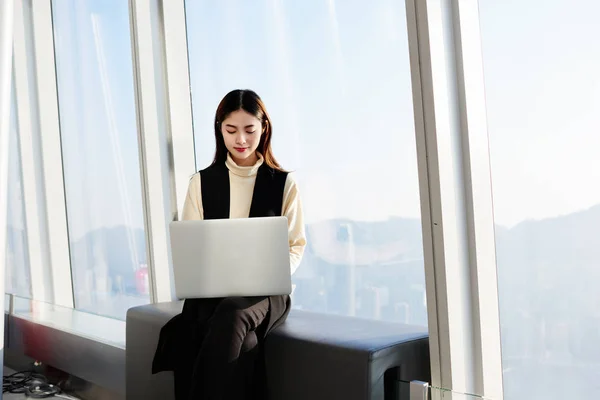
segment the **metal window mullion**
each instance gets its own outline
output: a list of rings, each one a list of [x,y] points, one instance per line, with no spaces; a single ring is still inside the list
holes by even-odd
[[[40,136],[37,131],[34,75],[32,62],[31,17],[27,5],[19,1],[15,5],[14,50],[14,66],[15,92],[19,139],[19,148],[22,165],[23,193],[25,212],[25,222],[28,246],[28,256],[30,269],[31,293],[33,299],[52,302],[52,288],[46,287],[45,283],[48,278],[48,260],[45,243],[47,239],[44,218],[45,211],[39,180],[42,173],[41,156],[41,151],[39,142]]]
[[[483,87],[479,41],[477,2],[470,0],[408,0],[407,8],[413,81],[413,92],[423,214],[423,234],[426,254],[425,263],[428,298],[428,305],[433,385],[462,392],[475,393],[497,399],[502,399],[502,383],[494,235]]]
[[[8,181],[9,171],[9,156],[11,101],[12,89],[11,79],[14,15],[14,4],[13,0],[0,2],[0,287],[5,288],[5,277],[7,241]],[[3,367],[5,326],[0,327],[0,356],[2,356],[2,360],[0,360],[0,367]],[[5,295],[0,298],[0,308],[4,310]]]
[[[186,24],[185,0],[162,0],[162,12],[164,31],[164,42],[168,111],[169,137],[172,144],[173,160],[173,172],[175,181],[177,210],[182,211],[190,178],[196,168],[190,85],[188,51]]]
[[[443,365],[443,361],[448,361],[447,357],[442,357],[440,340],[438,318],[443,316],[443,312],[438,316],[438,302],[443,302],[441,297],[438,301],[436,286],[436,270],[434,266],[434,252],[432,210],[429,180],[437,178],[428,176],[430,172],[435,175],[435,168],[430,171],[425,130],[425,107],[423,95],[424,86],[427,82],[423,82],[421,78],[421,63],[427,63],[427,58],[420,55],[420,44],[425,38],[419,34],[419,24],[423,25],[423,18],[417,15],[417,0],[406,0],[406,11],[409,48],[409,53],[413,99],[418,170],[420,194],[422,231],[426,292],[430,358],[431,377],[432,381],[438,383],[442,381],[442,370],[449,369],[449,364]]]
[[[164,56],[162,52],[164,36],[160,24],[158,0],[130,0],[131,35],[140,162],[145,231],[147,240],[147,254],[150,294],[152,303],[174,300],[174,290],[171,265],[169,234],[169,224],[177,213],[177,206],[174,191],[173,169],[171,160],[173,156],[168,137],[167,118],[167,107],[163,92],[166,87],[164,71]]]
[[[503,393],[501,347],[495,238],[491,173],[484,81],[482,48],[478,5],[477,1],[454,0],[454,24],[458,59],[457,66],[460,91],[463,151],[467,179],[466,194],[470,211],[470,257],[472,268],[472,296],[476,318],[474,322],[477,335],[477,354],[476,361],[480,391],[495,399],[502,399]]]
[[[60,129],[53,28],[51,0],[36,0],[31,2],[32,22],[34,51],[35,81],[38,110],[40,142],[42,155],[41,160],[43,168],[42,181],[43,197],[46,210],[47,226],[47,238],[51,276],[53,287],[53,303],[61,306],[74,307],[72,274],[67,219],[67,213],[63,163]]]

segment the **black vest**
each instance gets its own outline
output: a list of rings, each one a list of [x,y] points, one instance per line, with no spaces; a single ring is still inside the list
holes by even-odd
[[[263,164],[258,170],[254,188],[249,217],[270,217],[282,215],[284,190],[288,172],[281,172]],[[224,163],[213,165],[200,171],[201,179],[201,190],[204,219],[227,219],[230,215],[230,188],[229,171]]]

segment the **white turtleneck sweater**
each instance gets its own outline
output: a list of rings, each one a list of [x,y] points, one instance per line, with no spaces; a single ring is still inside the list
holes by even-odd
[[[306,241],[301,201],[297,185],[292,175],[288,173],[285,185],[282,212],[283,216],[287,217],[289,238],[291,274],[293,274],[299,265],[303,255]],[[260,160],[252,166],[238,166],[228,154],[226,165],[229,171],[230,185],[230,218],[248,218],[250,210],[257,173],[259,168],[264,162],[262,155],[257,153]],[[182,220],[203,220],[203,210],[201,190],[201,177],[199,172],[192,176],[190,181],[182,215]]]

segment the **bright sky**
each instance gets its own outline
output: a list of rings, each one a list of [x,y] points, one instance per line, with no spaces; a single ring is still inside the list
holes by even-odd
[[[481,21],[487,96],[488,120],[490,138],[496,221],[501,224],[512,225],[526,219],[542,219],[575,212],[600,204],[600,125],[600,56],[598,15],[600,15],[600,2],[593,0],[546,0],[541,7],[539,2],[509,0],[480,0]]]
[[[235,88],[252,88],[262,96],[274,121],[274,151],[285,167],[297,170],[308,223],[341,216],[362,220],[385,219],[393,215],[420,217],[411,88],[404,4],[394,0],[373,2],[367,8],[362,1],[320,1],[298,2],[268,1],[248,2],[240,0],[221,3],[206,1],[187,1],[188,36],[198,169],[210,163],[214,147],[212,122],[217,104],[224,94]]]
[[[214,151],[212,121],[216,105],[226,92],[235,88],[253,88],[264,98],[274,123],[275,156],[289,169],[297,170],[308,223],[340,216],[369,221],[394,216],[419,217],[420,211],[404,2],[394,0],[360,1],[309,0],[300,2],[275,0],[213,2],[187,1],[189,47],[198,169],[208,164]],[[526,219],[548,218],[585,209],[600,202],[600,159],[597,155],[600,144],[600,47],[596,45],[600,30],[594,18],[600,14],[600,4],[591,0],[545,0],[543,9],[531,2],[480,0],[496,222],[508,227]],[[100,226],[126,225],[143,227],[127,3],[119,0],[101,1],[53,0],[57,53],[59,96],[71,234],[74,239]]]

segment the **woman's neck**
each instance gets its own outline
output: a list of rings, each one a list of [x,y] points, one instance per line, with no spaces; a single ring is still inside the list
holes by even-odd
[[[259,161],[259,157],[256,151],[252,154],[252,155],[244,159],[239,159],[235,157],[230,153],[231,158],[235,163],[237,165],[241,167],[249,167],[254,165]]]
[[[263,157],[259,153],[255,153],[254,163],[246,162],[242,165],[239,164],[238,161],[233,158],[229,153],[225,164],[231,173],[242,177],[253,176],[257,174],[258,170],[264,161]],[[252,160],[253,156],[248,159]],[[248,161],[247,159],[242,161]]]

